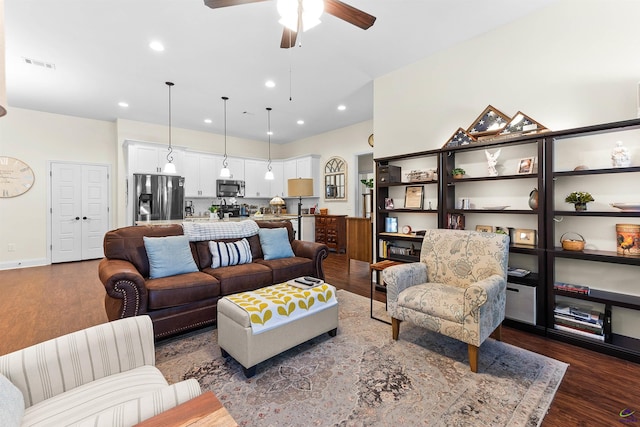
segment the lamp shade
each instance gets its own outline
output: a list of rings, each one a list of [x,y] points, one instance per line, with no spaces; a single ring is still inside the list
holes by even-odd
[[[313,178],[295,178],[288,180],[288,196],[293,197],[298,197],[313,196]]]
[[[270,200],[270,205],[284,205],[286,204],[284,200],[280,197],[278,196],[276,196]]]

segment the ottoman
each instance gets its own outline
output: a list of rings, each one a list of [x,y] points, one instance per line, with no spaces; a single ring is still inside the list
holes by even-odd
[[[336,335],[338,324],[338,307],[334,287],[325,283],[319,286],[307,289],[300,289],[284,283],[248,292],[227,296],[218,301],[217,307],[218,313],[217,321],[218,341],[223,357],[231,356],[244,367],[244,375],[248,378],[255,375],[257,364],[295,346],[326,332],[332,337]],[[328,296],[332,296],[332,300],[328,300]]]

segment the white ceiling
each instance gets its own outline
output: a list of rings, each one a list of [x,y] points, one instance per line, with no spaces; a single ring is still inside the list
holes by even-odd
[[[218,133],[223,133],[223,96],[227,96],[227,135],[266,141],[267,119],[266,107],[271,107],[272,142],[281,144],[373,119],[373,79],[523,16],[556,0],[350,0],[346,2],[377,17],[374,26],[365,31],[325,13],[319,26],[303,34],[301,48],[283,49],[279,48],[282,31],[273,0],[212,10],[197,0],[5,0],[5,20],[7,93],[9,106],[109,121],[119,118],[166,125],[168,121],[168,91],[165,81],[172,81],[172,125],[176,127]],[[26,64],[25,58],[55,64],[55,70]],[[160,40],[167,49],[161,53],[152,51],[147,45],[153,40]],[[270,90],[263,85],[269,78],[278,85]],[[344,112],[336,110],[339,103],[348,107]],[[121,100],[130,104],[126,109],[117,105]],[[213,124],[204,124],[204,118],[212,118]],[[305,120],[305,125],[295,124],[298,119]]]

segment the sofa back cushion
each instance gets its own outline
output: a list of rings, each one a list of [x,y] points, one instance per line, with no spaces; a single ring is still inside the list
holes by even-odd
[[[148,257],[144,245],[143,237],[158,237],[182,235],[183,233],[182,226],[178,224],[169,224],[167,225],[158,225],[130,226],[108,231],[105,235],[103,244],[105,257],[112,259],[119,259],[131,262],[143,277],[149,277],[150,270]],[[195,252],[192,246],[192,254]]]

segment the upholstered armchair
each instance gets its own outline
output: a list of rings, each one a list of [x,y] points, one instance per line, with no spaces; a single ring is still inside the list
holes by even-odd
[[[421,247],[420,262],[397,265],[383,270],[383,279],[387,289],[387,310],[392,319],[392,338],[398,340],[401,321],[408,321],[419,326],[467,343],[470,367],[473,372],[477,372],[479,347],[490,335],[499,340],[501,323],[505,316],[506,287],[509,241],[506,235],[459,230],[432,229],[426,231]]]

